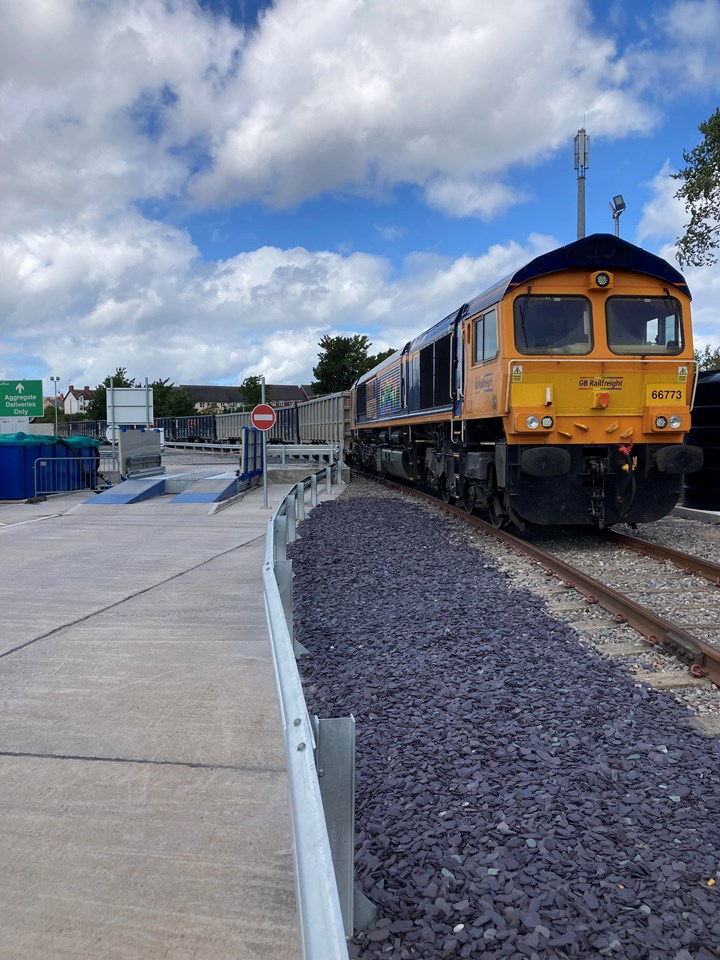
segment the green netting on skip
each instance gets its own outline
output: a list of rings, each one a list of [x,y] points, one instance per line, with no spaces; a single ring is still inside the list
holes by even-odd
[[[28,446],[61,444],[75,448],[81,448],[94,447],[99,449],[102,445],[102,441],[78,435],[65,438],[43,435],[29,435],[22,432],[0,434],[0,444],[6,444],[12,446]]]

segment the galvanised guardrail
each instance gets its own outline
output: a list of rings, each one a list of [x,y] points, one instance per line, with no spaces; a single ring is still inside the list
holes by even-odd
[[[374,920],[374,907],[354,889],[354,718],[310,719],[295,658],[305,650],[293,640],[292,562],[287,559],[287,545],[297,538],[297,526],[306,516],[306,493],[310,491],[311,507],[317,505],[318,481],[324,477],[327,492],[332,493],[332,465],[295,484],[268,521],[263,577],[265,602],[288,771],[295,872],[295,884],[303,960],[348,960],[346,937],[352,935],[354,927],[367,926]]]
[[[106,474],[119,475],[119,462],[117,457],[100,454],[100,456],[49,456],[37,458],[33,463],[33,481],[35,498],[81,490],[96,491],[110,486],[111,482]]]

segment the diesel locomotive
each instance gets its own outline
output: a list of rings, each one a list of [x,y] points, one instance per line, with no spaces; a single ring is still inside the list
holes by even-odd
[[[485,511],[494,525],[606,525],[654,521],[668,514],[679,500],[683,475],[702,468],[702,449],[685,443],[696,378],[691,321],[691,297],[684,277],[667,261],[611,234],[594,234],[539,256],[455,310],[356,381],[351,392],[350,464],[437,490],[446,501],[456,500],[468,511]]]

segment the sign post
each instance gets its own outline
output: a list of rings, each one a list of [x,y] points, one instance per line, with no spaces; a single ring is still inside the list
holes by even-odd
[[[43,393],[41,380],[13,380],[11,381],[0,381],[0,417],[41,417],[43,413]]]
[[[261,378],[263,402],[255,406],[251,413],[251,422],[252,426],[261,431],[263,440],[262,444],[263,458],[263,505],[266,510],[268,508],[267,469],[267,431],[273,427],[276,421],[276,414],[273,408],[264,402],[265,390],[264,376]]]

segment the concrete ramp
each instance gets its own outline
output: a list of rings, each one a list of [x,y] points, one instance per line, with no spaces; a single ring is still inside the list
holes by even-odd
[[[227,499],[250,485],[246,482],[240,483],[236,471],[219,474],[211,469],[178,474],[166,474],[150,477],[125,480],[84,502],[88,504],[104,505],[129,504],[137,503],[158,496],[172,496],[171,503],[214,503]]]
[[[171,503],[215,503],[229,498],[248,486],[246,482],[241,484],[236,473],[227,473],[197,481],[184,491],[173,497]]]
[[[129,504],[140,502],[163,494],[165,486],[165,476],[122,481],[124,482],[101,492],[92,498],[83,502],[86,504],[98,505]]]

